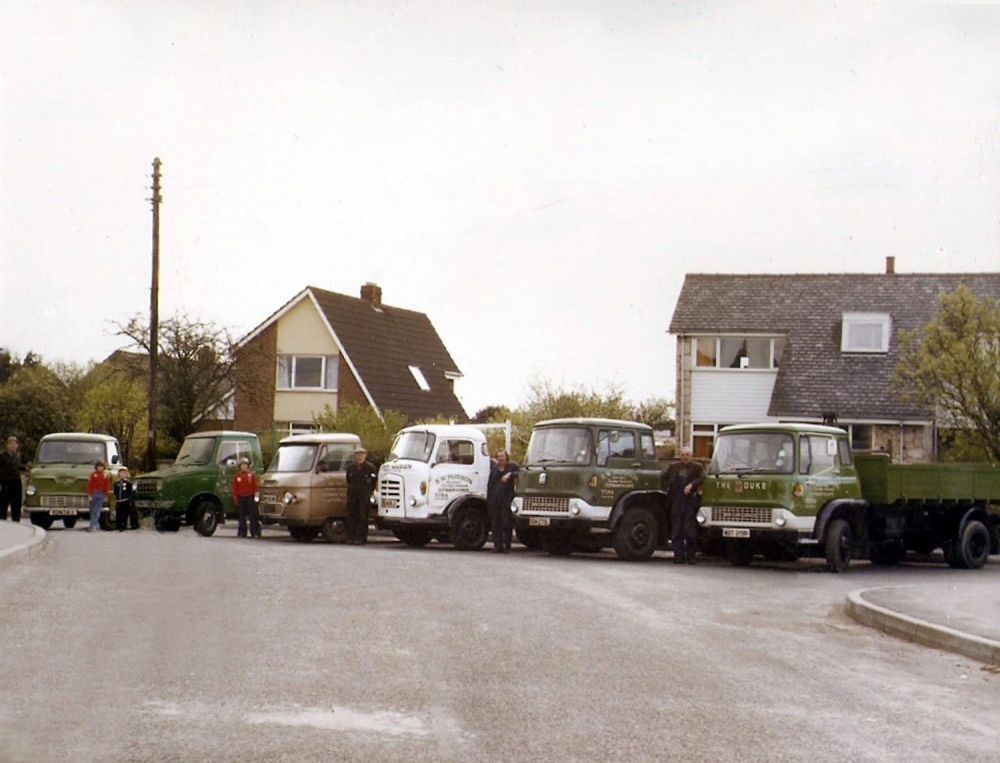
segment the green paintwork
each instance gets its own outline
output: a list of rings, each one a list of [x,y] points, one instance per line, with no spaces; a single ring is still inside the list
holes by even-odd
[[[94,462],[76,463],[58,460],[39,464],[39,455],[44,447],[51,450],[54,443],[65,443],[71,448],[75,445],[100,447],[103,453],[100,457],[108,464],[108,470],[112,483],[117,479],[116,472],[121,464],[113,462],[118,453],[118,440],[112,436],[87,433],[57,433],[44,436],[39,443],[34,464],[28,474],[23,504],[27,512],[38,511],[44,514],[47,508],[64,509],[76,508],[83,515],[88,507],[87,488],[90,475],[94,470]],[[43,507],[43,501],[55,504],[49,507]]]
[[[1000,468],[990,463],[945,463],[900,465],[892,463],[888,453],[867,453],[854,456],[864,498],[871,504],[886,505],[902,502],[926,500],[935,501],[1000,501]]]
[[[250,446],[251,469],[259,475],[263,470],[263,462],[259,440],[255,434],[244,432],[227,431],[197,433],[187,436],[185,443],[193,439],[213,439],[210,457],[206,463],[188,464],[177,461],[171,466],[144,474],[136,480],[136,506],[141,510],[183,517],[203,499],[212,496],[220,503],[225,514],[231,515],[235,512],[231,496],[232,481],[239,467],[234,463],[229,465],[220,463],[224,442],[248,442]],[[159,488],[154,493],[148,486],[155,481]]]

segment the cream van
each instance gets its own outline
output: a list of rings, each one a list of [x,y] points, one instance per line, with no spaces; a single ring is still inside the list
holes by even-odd
[[[354,450],[361,446],[360,438],[354,434],[334,433],[309,433],[282,438],[270,465],[260,481],[259,496],[259,514],[262,524],[286,526],[293,539],[305,542],[312,541],[320,532],[328,542],[341,543],[347,541],[345,468],[352,462]]]

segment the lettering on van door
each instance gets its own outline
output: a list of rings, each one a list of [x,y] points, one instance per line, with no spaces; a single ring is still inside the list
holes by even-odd
[[[472,492],[473,484],[473,476],[462,474],[447,474],[434,478],[433,491],[433,498],[435,502],[449,502],[452,498]]]

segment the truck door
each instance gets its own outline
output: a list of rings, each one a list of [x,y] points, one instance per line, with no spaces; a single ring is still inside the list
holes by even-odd
[[[429,513],[434,514],[441,513],[453,499],[471,492],[475,492],[476,486],[482,482],[480,471],[485,467],[477,465],[475,446],[473,441],[459,437],[441,437],[438,442],[438,446],[434,456],[430,472],[429,497]]]
[[[840,483],[840,475],[836,465],[837,447],[836,440],[831,436],[809,434],[800,438],[800,472],[806,475],[807,497],[815,501],[815,508],[821,507],[836,496]]]
[[[637,487],[636,467],[640,457],[634,431],[611,429],[601,429],[598,434],[597,453],[599,504],[605,506],[613,506],[618,496]]]
[[[310,494],[310,505],[314,507],[313,513],[323,517],[346,515],[346,480],[345,471],[352,458],[354,445],[344,444],[328,444],[321,449],[316,470],[313,475]]]

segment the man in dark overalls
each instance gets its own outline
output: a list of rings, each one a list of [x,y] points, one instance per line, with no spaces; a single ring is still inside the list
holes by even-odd
[[[700,502],[699,490],[706,477],[702,465],[693,461],[691,447],[682,447],[680,453],[681,461],[673,464],[662,474],[662,486],[668,497],[671,519],[672,543],[675,564],[695,564],[696,544],[696,515]]]
[[[376,468],[367,461],[367,451],[360,447],[354,450],[354,461],[346,468],[347,496],[347,527],[349,544],[362,545],[367,542],[368,525],[372,494],[377,478]]]
[[[7,520],[8,506],[11,513],[11,518],[15,523],[20,521],[22,502],[22,492],[21,473],[24,469],[18,452],[19,444],[16,437],[10,436],[6,441],[4,449],[0,454],[0,519]]]

